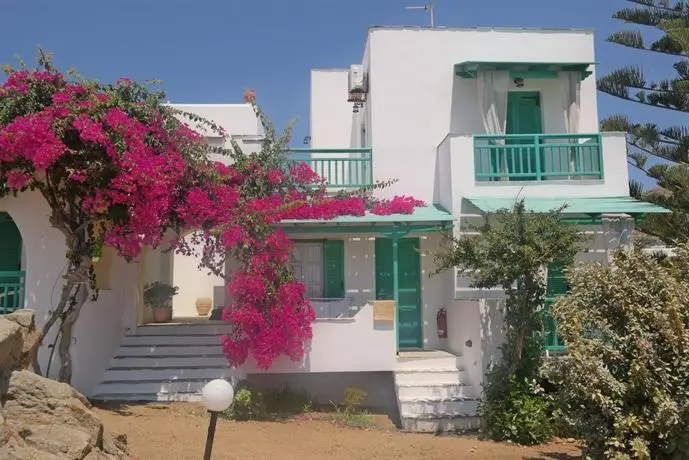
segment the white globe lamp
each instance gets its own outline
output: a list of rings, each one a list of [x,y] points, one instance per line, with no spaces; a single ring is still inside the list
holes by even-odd
[[[210,460],[215,431],[217,422],[218,414],[228,409],[232,403],[234,395],[234,391],[232,386],[227,380],[221,379],[216,379],[211,381],[202,388],[202,400],[204,405],[210,413],[210,418],[204,456],[204,460]]]
[[[228,409],[232,403],[234,395],[234,391],[232,385],[227,380],[221,379],[215,379],[206,384],[202,390],[202,398],[204,406],[211,412],[222,412]]]

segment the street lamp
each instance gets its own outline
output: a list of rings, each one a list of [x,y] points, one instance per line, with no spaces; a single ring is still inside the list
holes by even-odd
[[[219,413],[228,409],[232,403],[234,395],[234,391],[232,386],[227,380],[221,379],[215,379],[206,384],[202,390],[202,396],[203,404],[210,413],[210,419],[207,436],[204,456],[204,460],[210,460],[217,420]]]

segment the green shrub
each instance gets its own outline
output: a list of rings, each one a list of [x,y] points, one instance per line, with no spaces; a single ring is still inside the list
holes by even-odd
[[[637,251],[633,253],[618,251],[611,266],[587,265],[570,274],[570,295],[557,301],[552,311],[568,349],[567,357],[548,361],[543,368],[543,374],[555,385],[556,391],[553,398],[560,415],[584,441],[584,454],[592,458],[674,460],[689,459],[689,245],[679,247],[677,257],[661,261]]]
[[[482,418],[482,432],[490,438],[497,441],[510,441],[524,445],[531,445],[543,443],[551,440],[554,434],[554,426],[551,420],[551,405],[535,383],[529,383],[526,379],[521,380],[513,376],[509,376],[499,384],[496,377],[486,387],[486,398],[479,408],[479,414]],[[502,385],[499,390],[496,385]]]
[[[257,420],[271,420],[309,412],[312,407],[311,396],[303,390],[293,390],[287,386],[261,391],[254,388],[249,384],[244,383],[240,385],[232,405],[224,415],[227,418],[238,421]]]
[[[362,409],[362,405],[368,394],[363,389],[356,387],[346,387],[343,393],[342,403],[339,405],[333,404],[335,411],[333,418],[333,422],[350,427],[364,428],[373,426],[374,422],[367,411]]]

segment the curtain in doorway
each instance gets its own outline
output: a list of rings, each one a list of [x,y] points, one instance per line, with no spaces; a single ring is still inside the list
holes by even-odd
[[[477,77],[478,101],[484,127],[487,134],[505,135],[507,114],[507,105],[509,81],[509,74],[505,71],[479,71]]]
[[[479,71],[477,75],[477,88],[479,108],[486,134],[504,135],[506,131],[508,91],[509,85],[509,73],[505,71]],[[507,163],[506,152],[504,148],[487,150],[489,158],[482,158],[480,162],[482,168],[489,167],[492,173],[507,171]],[[502,145],[506,142],[502,139],[488,141],[493,144]],[[486,173],[490,171],[480,171]]]
[[[560,93],[562,97],[565,126],[566,133],[570,134],[579,133],[581,93],[581,73],[572,71],[562,72],[559,82],[561,86]],[[580,160],[577,156],[577,149],[572,148],[569,157],[569,167],[571,172],[579,171],[581,169]],[[578,143],[579,141],[571,138],[570,143]]]
[[[581,72],[568,72],[563,72],[562,76],[559,80],[562,86],[561,91],[563,98],[563,104],[566,133],[577,133],[579,129],[581,94]]]

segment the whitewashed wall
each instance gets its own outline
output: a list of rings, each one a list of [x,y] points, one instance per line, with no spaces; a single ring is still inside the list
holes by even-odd
[[[283,356],[275,361],[267,373],[341,372],[392,371],[396,365],[396,334],[393,322],[374,322],[373,304],[368,304],[352,318],[344,319],[319,319],[312,324],[313,332],[313,339],[306,344],[307,349],[304,358],[297,363]],[[240,370],[247,374],[264,372],[258,369],[251,357]]]
[[[347,102],[348,80],[348,69],[315,69],[311,71],[310,108],[310,126],[311,146],[315,148],[339,148],[360,147],[360,120],[361,114],[353,113],[352,104]]]
[[[354,305],[362,305],[371,300],[375,300],[375,235],[350,236],[352,234],[317,234],[309,235],[303,239],[343,239],[345,256],[345,295],[352,298]],[[420,238],[422,322],[423,343],[425,348],[435,348],[440,343],[437,334],[436,315],[439,308],[447,305],[445,283],[450,280],[442,276],[430,276],[435,267],[432,254],[438,247],[441,236],[435,232],[427,234],[411,234],[407,236]],[[299,239],[295,236],[295,242]]]
[[[454,77],[454,65],[466,61],[567,62],[595,62],[593,33],[582,31],[555,31],[472,29],[418,29],[372,28],[369,34],[364,63],[368,70],[370,79],[370,100],[366,106],[370,116],[375,180],[395,177],[400,181],[381,193],[388,194],[409,194],[428,201],[433,201],[435,189],[434,182],[436,175],[436,148],[448,133],[484,133],[477,105],[476,82]],[[595,75],[591,75],[582,83],[581,120],[580,132],[597,132],[598,128],[595,83]],[[557,105],[562,98],[556,97],[554,102],[545,97],[555,96],[556,81],[538,80],[526,84],[536,86],[544,91],[546,129],[564,132],[564,122],[556,121],[563,116]],[[473,155],[464,159],[465,164],[473,163]]]
[[[138,263],[127,264],[122,258],[114,257],[109,271],[109,289],[102,289],[98,301],[85,304],[74,329],[74,341],[71,349],[74,366],[72,386],[88,394],[98,382],[107,364],[119,345],[124,330],[135,325],[135,308],[138,292]],[[26,308],[35,310],[37,325],[42,327],[52,309],[56,307],[60,295],[63,271],[66,265],[64,236],[52,227],[49,221],[49,207],[39,192],[25,192],[16,197],[7,197],[0,199],[0,210],[8,212],[15,222],[23,238],[23,268],[26,272]],[[53,343],[57,328],[53,328],[40,350],[39,357],[43,370],[47,368],[50,352],[48,345]],[[50,367],[52,376],[56,376],[59,368],[59,361],[56,354]]]

